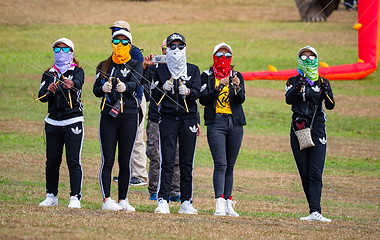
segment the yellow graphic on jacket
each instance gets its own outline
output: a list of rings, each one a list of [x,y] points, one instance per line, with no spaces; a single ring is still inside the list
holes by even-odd
[[[223,88],[220,92],[217,99],[216,104],[216,113],[231,114],[232,114],[230,106],[229,95],[229,85],[225,86]],[[220,80],[215,77],[215,86],[218,86],[220,81]]]

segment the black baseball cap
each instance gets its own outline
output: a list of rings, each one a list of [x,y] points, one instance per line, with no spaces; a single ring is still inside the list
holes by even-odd
[[[178,33],[174,33],[170,35],[169,35],[166,40],[167,41],[166,46],[168,46],[174,41],[178,40],[182,42],[182,43],[186,45],[185,37],[182,35]]]

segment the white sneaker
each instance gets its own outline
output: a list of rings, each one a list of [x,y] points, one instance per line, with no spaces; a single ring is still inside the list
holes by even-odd
[[[234,208],[236,203],[236,201],[233,201],[229,199],[227,199],[226,202],[226,215],[229,216],[239,217],[239,214],[235,212]]]
[[[215,199],[216,201],[216,209],[214,215],[223,216],[227,215],[226,214],[226,200],[223,198],[222,197]]]
[[[156,209],[155,208],[155,213],[168,214],[170,213],[169,205],[168,205],[167,201],[163,199],[159,199],[158,201],[158,205]]]
[[[81,208],[81,204],[79,198],[78,200],[77,196],[71,196],[70,198],[70,202],[68,206],[70,208]]]
[[[129,204],[129,203],[128,199],[127,199],[120,201],[119,204],[122,208],[125,211],[130,212],[134,212],[135,210],[135,208]]]
[[[183,214],[197,214],[197,210],[195,209],[190,201],[184,201],[181,205],[180,209],[179,209],[178,213]]]
[[[327,222],[331,222],[331,220],[322,216],[322,214],[321,214],[316,211],[312,213],[309,216],[305,217],[301,217],[300,220],[305,221],[316,221]]]
[[[51,193],[47,193],[46,197],[47,198],[38,205],[41,206],[46,207],[53,206],[57,206],[58,204],[58,197]]]
[[[103,203],[102,210],[105,210],[120,211],[124,209],[112,199],[110,198],[109,197],[107,201]]]

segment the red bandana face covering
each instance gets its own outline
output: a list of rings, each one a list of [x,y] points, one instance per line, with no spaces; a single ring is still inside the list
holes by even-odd
[[[214,74],[218,79],[222,79],[227,77],[230,75],[231,67],[231,63],[232,57],[228,59],[223,55],[222,58],[219,58],[214,55],[213,58],[214,63],[212,67],[213,67]]]

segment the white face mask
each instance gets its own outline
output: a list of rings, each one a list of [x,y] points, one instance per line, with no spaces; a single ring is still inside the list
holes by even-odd
[[[183,77],[187,78],[187,71],[186,46],[185,48],[181,50],[177,48],[174,50],[167,48],[167,54],[166,52],[167,58],[167,65],[170,72],[174,80],[175,79],[180,79],[178,78]]]

